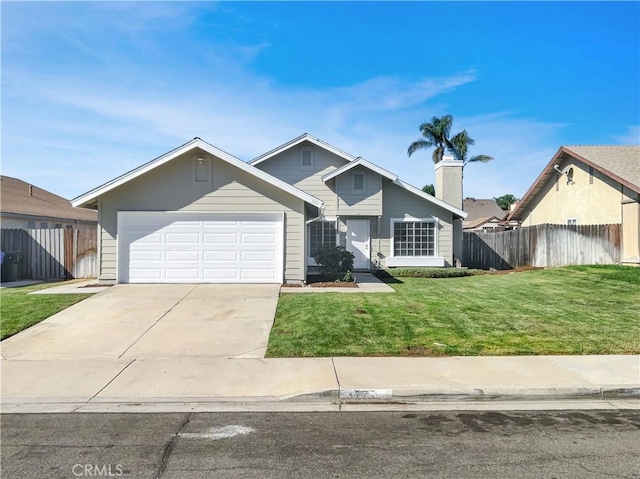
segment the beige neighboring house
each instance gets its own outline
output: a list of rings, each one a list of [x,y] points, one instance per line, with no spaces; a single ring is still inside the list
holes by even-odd
[[[461,221],[467,216],[462,210],[461,181],[462,162],[447,160],[436,166],[436,197],[427,194],[388,171],[364,159],[352,155],[305,133],[247,163],[198,138],[191,141],[73,200],[74,205],[98,210],[98,234],[99,280],[103,282],[134,283],[275,283],[304,281],[316,250],[323,245],[341,245],[354,254],[354,269],[366,271],[386,266],[454,266],[461,253],[462,241]]]
[[[547,223],[552,224],[586,225],[595,224],[621,224],[622,232],[622,262],[626,264],[640,264],[640,146],[564,146],[560,148],[507,218],[520,221],[522,226],[529,226]]]
[[[485,199],[467,198],[463,200],[463,210],[468,214],[467,218],[463,221],[462,226],[464,231],[478,231],[489,230],[503,226],[502,221],[507,216],[508,212],[501,209],[494,199]]]
[[[6,176],[0,176],[0,226],[4,229],[29,229],[33,228],[42,229],[68,228],[83,229],[87,228],[95,229],[97,224],[97,213],[93,210],[73,207],[70,201],[62,197],[18,179]]]

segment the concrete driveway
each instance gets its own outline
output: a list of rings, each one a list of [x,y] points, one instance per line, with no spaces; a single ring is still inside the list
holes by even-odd
[[[191,358],[264,358],[269,334],[274,319],[280,285],[118,285],[83,301],[2,342],[2,355],[7,359],[39,360],[44,359],[124,359]]]

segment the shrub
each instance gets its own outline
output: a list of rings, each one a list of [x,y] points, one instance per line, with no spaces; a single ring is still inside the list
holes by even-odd
[[[430,278],[448,278],[472,276],[480,274],[485,274],[486,272],[481,270],[454,268],[391,268],[393,269],[382,270],[376,273],[377,276],[383,278],[395,277]]]
[[[313,257],[314,260],[319,267],[321,274],[329,276],[335,281],[349,281],[351,278],[351,272],[353,268],[354,255],[350,252],[341,247],[325,245],[319,249]]]

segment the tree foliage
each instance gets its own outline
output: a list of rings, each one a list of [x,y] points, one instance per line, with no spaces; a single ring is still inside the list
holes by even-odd
[[[416,151],[435,147],[432,157],[434,163],[440,162],[450,144],[449,140],[450,132],[453,121],[452,115],[445,115],[440,118],[434,116],[430,122],[421,123],[419,129],[423,137],[411,143],[407,151],[409,157]]]
[[[433,184],[427,184],[422,187],[422,191],[432,196],[435,196],[435,188]]]
[[[510,206],[514,203],[518,201],[518,200],[514,195],[510,194],[506,194],[499,197],[495,197],[493,198],[500,207],[504,210],[509,210]]]

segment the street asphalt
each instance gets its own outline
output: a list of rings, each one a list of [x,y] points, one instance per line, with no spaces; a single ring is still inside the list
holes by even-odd
[[[65,414],[2,415],[1,475],[3,479],[62,479],[78,477],[114,477],[150,479],[281,478],[387,478],[391,477],[451,479],[502,478],[536,479],[545,478],[640,478],[640,412],[636,411],[519,411],[383,413],[301,413]]]

